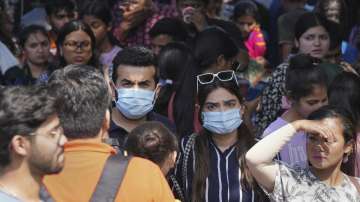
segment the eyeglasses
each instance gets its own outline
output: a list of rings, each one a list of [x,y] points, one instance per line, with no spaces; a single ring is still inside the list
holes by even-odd
[[[234,80],[238,86],[238,82],[234,71],[232,70],[224,70],[226,71],[221,71],[217,73],[206,73],[198,75],[197,76],[197,93],[198,91],[199,83],[203,85],[206,84],[208,84],[213,83],[216,77],[219,81],[225,81],[223,82]]]
[[[79,48],[82,50],[87,51],[89,51],[91,48],[91,42],[89,41],[84,41],[80,42],[74,41],[68,41],[64,43],[64,47],[65,46],[69,49],[73,51],[74,51]]]

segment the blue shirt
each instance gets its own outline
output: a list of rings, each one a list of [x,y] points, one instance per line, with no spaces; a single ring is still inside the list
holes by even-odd
[[[237,155],[237,150],[234,144],[223,152],[218,148],[210,137],[207,139],[209,143],[210,169],[210,173],[206,180],[204,196],[206,202],[233,202],[237,201],[242,202],[249,202],[256,201],[254,191],[242,188],[240,178],[241,180],[241,172]],[[179,159],[175,170],[175,174],[180,185],[186,185],[182,187],[184,194],[188,193],[188,196],[191,196],[192,184],[192,180],[195,169],[195,154],[193,148],[187,160],[187,172],[185,182],[182,181],[183,172],[182,167],[185,148],[190,137],[186,137],[181,140]]]

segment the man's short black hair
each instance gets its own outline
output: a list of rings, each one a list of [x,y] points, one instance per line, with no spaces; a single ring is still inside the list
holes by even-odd
[[[56,114],[59,109],[57,99],[49,95],[49,91],[47,87],[38,85],[33,86],[26,86],[28,87],[20,86],[8,87],[0,88],[0,167],[6,167],[10,162],[9,144],[15,135],[21,135],[26,136],[34,132],[52,115]]]
[[[156,66],[155,68],[156,62],[155,56],[150,49],[143,47],[139,46],[137,47],[131,47],[125,48],[117,54],[113,61],[113,73],[112,78],[115,83],[117,79],[117,69],[118,69],[120,65],[126,65],[131,66],[136,68],[137,67],[144,68],[142,67],[154,66],[155,70],[155,72],[154,79],[156,84],[158,81],[158,72]]]
[[[73,139],[92,138],[97,136],[103,125],[107,109],[110,105],[110,98],[108,86],[100,70],[99,70],[94,67],[86,65],[69,65],[64,68],[54,71],[49,80],[50,87],[55,94],[62,102],[62,109],[59,114],[60,120],[66,137]]]
[[[48,16],[58,13],[60,11],[64,10],[69,13],[73,12],[76,10],[76,6],[74,2],[71,0],[50,0],[46,2],[45,9]]]
[[[154,38],[162,34],[167,35],[169,35],[175,41],[180,41],[184,42],[187,40],[188,36],[185,25],[184,24],[180,19],[174,18],[163,18],[156,22],[156,24],[150,29],[149,34],[151,38]]]

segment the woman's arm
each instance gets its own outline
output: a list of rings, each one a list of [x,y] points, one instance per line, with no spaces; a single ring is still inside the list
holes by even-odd
[[[300,120],[292,123],[288,124],[273,132],[260,141],[256,144],[247,152],[246,157],[246,162],[252,174],[255,178],[258,183],[265,188],[268,192],[272,192],[274,186],[276,174],[279,168],[273,161],[273,159],[282,148],[286,144],[287,144],[296,133],[298,131],[303,131],[312,133],[317,134],[325,138],[328,138],[332,132],[327,128],[323,126],[319,121]]]

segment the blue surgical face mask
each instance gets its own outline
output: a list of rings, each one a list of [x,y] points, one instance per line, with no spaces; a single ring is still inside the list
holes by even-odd
[[[119,88],[121,89],[117,89],[118,97],[116,104],[117,109],[127,118],[130,119],[139,119],[145,116],[153,109],[154,105],[155,92],[153,91],[141,89],[127,88]]]
[[[227,111],[221,112],[202,112],[203,127],[212,132],[219,135],[226,134],[230,133],[237,129],[243,121],[241,117],[240,110],[241,109],[232,109]]]

